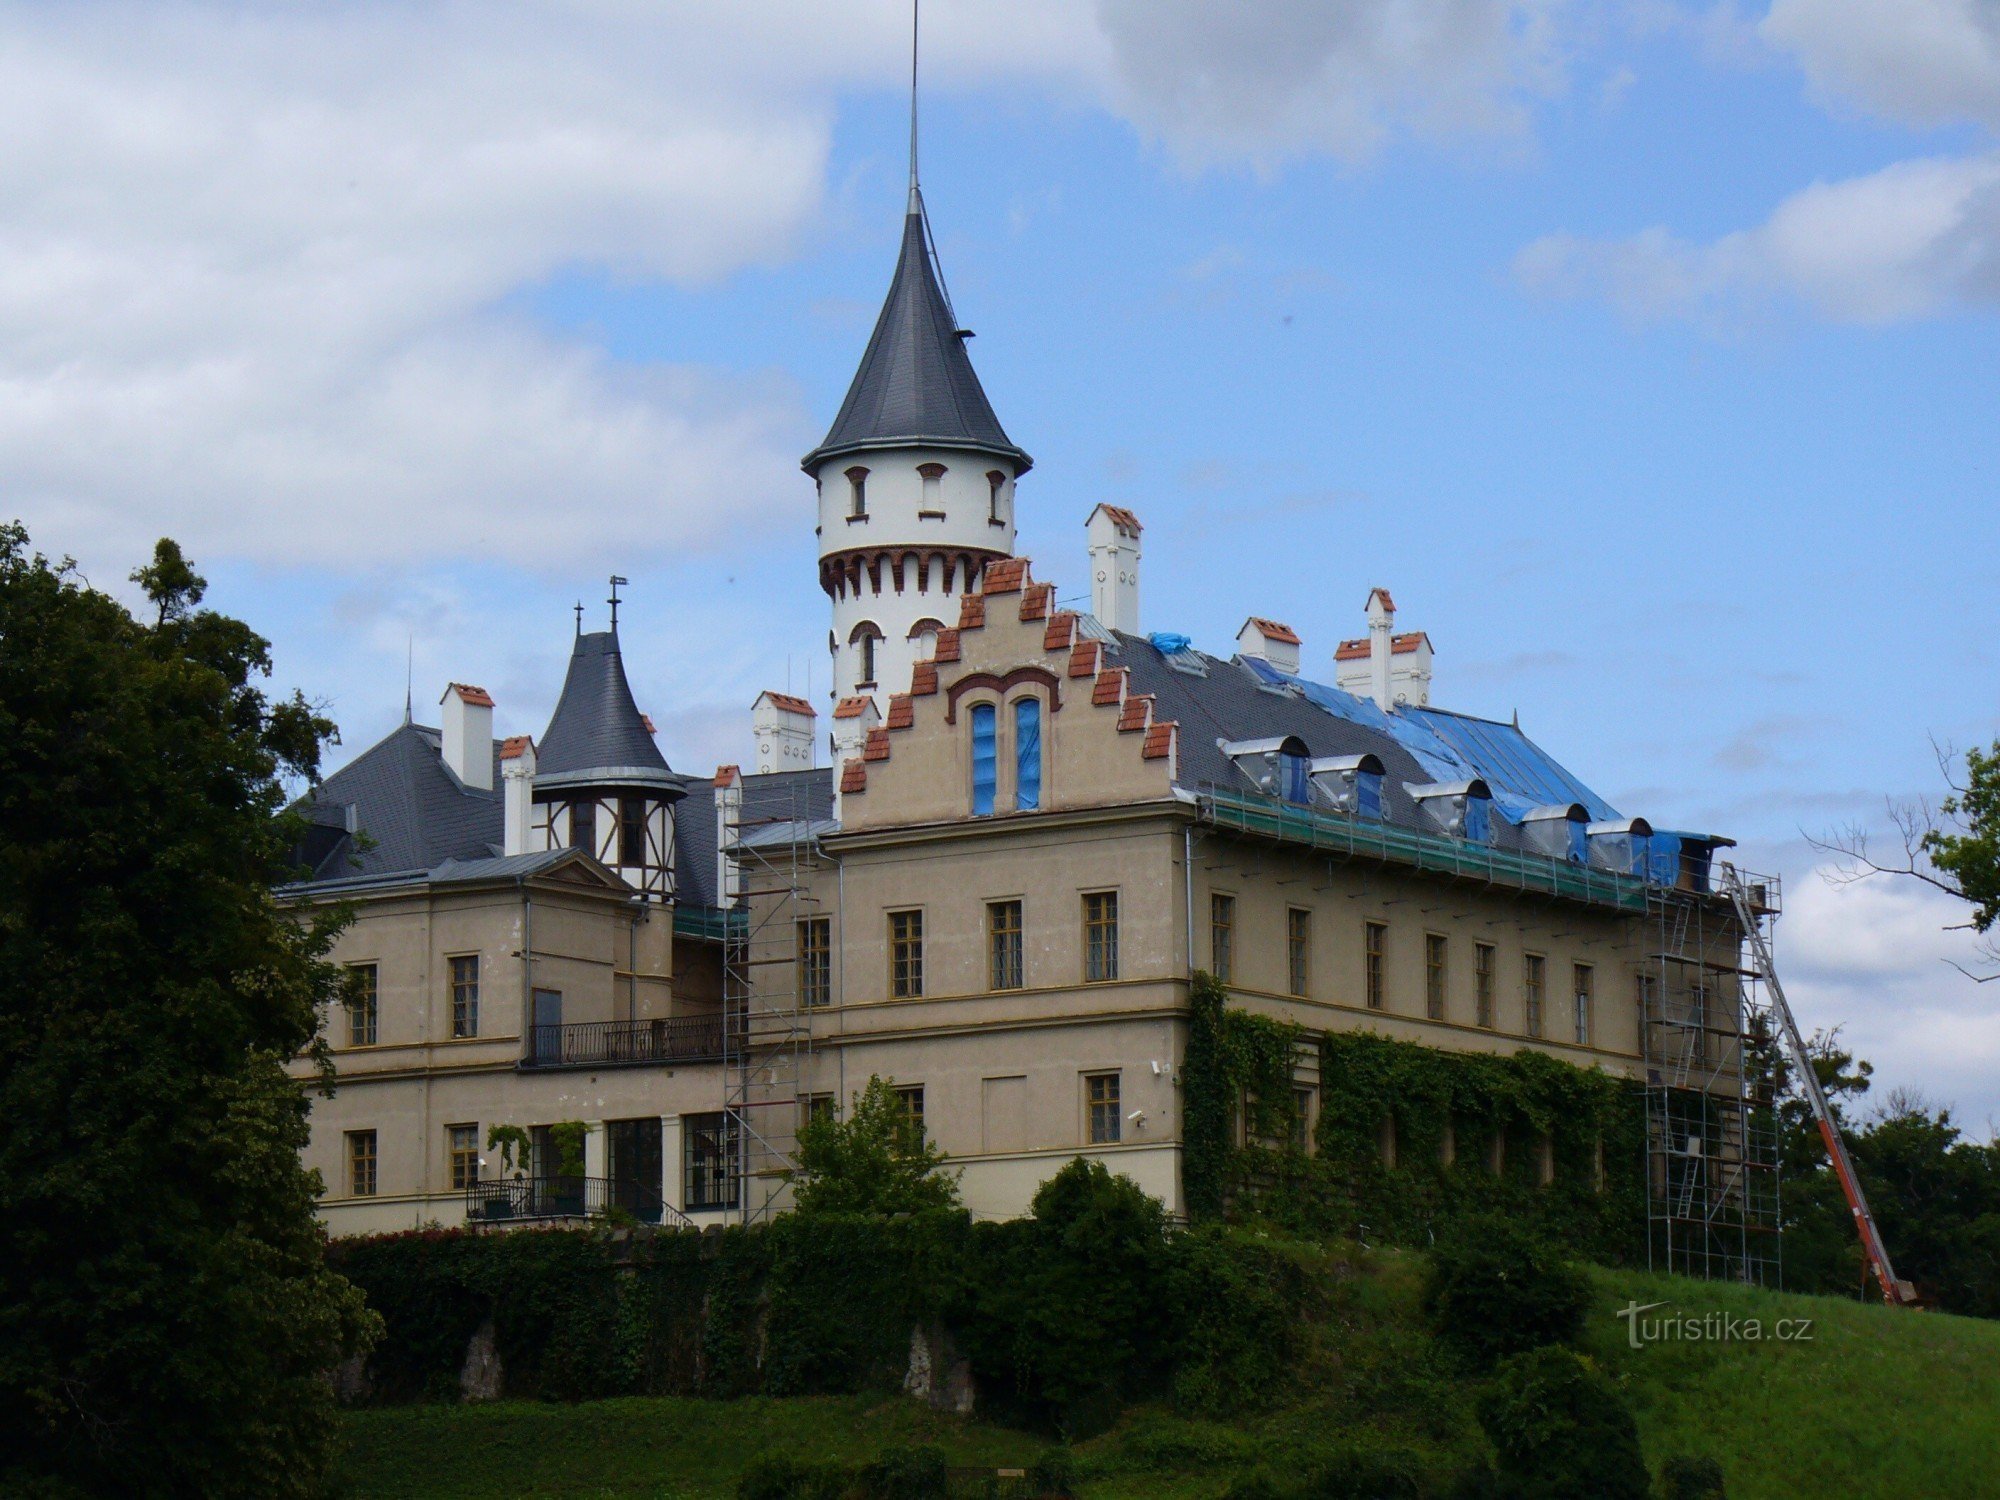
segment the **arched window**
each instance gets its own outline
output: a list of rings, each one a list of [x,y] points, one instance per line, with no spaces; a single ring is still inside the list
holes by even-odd
[[[972,812],[976,817],[994,813],[997,781],[997,714],[994,704],[982,703],[972,707],[970,713],[972,748]]]
[[[869,470],[861,465],[846,469],[845,474],[850,486],[848,515],[852,518],[866,517],[867,513],[866,482]]]
[[[916,644],[916,659],[925,660],[934,659],[938,635],[945,628],[939,620],[927,617],[918,621],[910,628],[909,639]]]
[[[872,622],[864,621],[856,626],[850,636],[850,643],[854,648],[856,656],[856,688],[871,687],[876,684],[878,646],[882,637],[881,629]]]
[[[941,492],[941,481],[948,469],[943,463],[927,462],[918,466],[918,472],[922,480],[920,515],[928,517],[942,517],[944,513]]]
[[[987,472],[986,477],[989,487],[989,521],[994,524],[1005,524],[1000,509],[1001,494],[1007,478],[1003,471],[993,470]]]
[[[1042,705],[1037,697],[1023,697],[1014,702],[1014,744],[1016,763],[1016,807],[1020,810],[1035,810],[1040,806],[1042,785]]]

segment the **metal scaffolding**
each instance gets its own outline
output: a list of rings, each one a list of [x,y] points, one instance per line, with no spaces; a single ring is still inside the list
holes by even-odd
[[[805,781],[793,776],[777,796],[760,796],[730,830],[731,916],[723,946],[724,1051],[727,1127],[735,1144],[737,1205],[744,1224],[767,1219],[788,1206],[812,1037],[800,987],[799,942],[801,924],[819,914],[819,903],[806,878],[819,852]]]
[[[1741,919],[1727,897],[1701,888],[1651,887],[1648,906],[1657,945],[1639,974],[1647,1136],[1648,1264],[1657,1271],[1775,1286],[1780,1272],[1780,1214],[1774,1056],[1767,972]],[[1746,877],[1750,897],[1744,906],[1758,933],[1766,933],[1779,913],[1779,885],[1773,877]]]

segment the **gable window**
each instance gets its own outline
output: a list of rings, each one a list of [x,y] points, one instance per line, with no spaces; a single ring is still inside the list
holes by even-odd
[[[1289,994],[1301,997],[1307,996],[1310,968],[1312,913],[1308,909],[1290,908],[1288,912],[1287,932],[1288,986]]]
[[[987,471],[986,478],[989,488],[989,524],[1005,525],[1001,510],[1001,498],[1006,480],[1005,474],[998,470]]]
[[[1544,955],[1528,954],[1524,956],[1523,978],[1525,1031],[1529,1036],[1540,1037],[1543,1033],[1544,1009],[1546,986],[1546,961]]]
[[[929,462],[917,466],[922,483],[919,515],[926,518],[944,518],[944,513],[941,492],[941,481],[948,469],[943,463]]]
[[[646,864],[646,826],[645,803],[642,798],[631,796],[620,797],[618,813],[619,854],[618,861],[621,866],[631,868],[643,868]]]
[[[373,1130],[346,1132],[348,1190],[351,1196],[373,1196],[377,1194],[378,1178],[377,1133]]]
[[[1114,891],[1084,894],[1083,907],[1085,935],[1085,982],[1107,982],[1118,978],[1118,897]]]
[[[920,998],[923,994],[923,914],[920,909],[889,913],[890,941],[891,993],[893,998]]]
[[[1495,950],[1492,944],[1479,943],[1475,945],[1475,970],[1476,1025],[1491,1030],[1495,1025],[1494,985],[1495,967]]]
[[[476,1123],[446,1126],[450,1186],[453,1191],[465,1191],[479,1181],[478,1129]]]
[[[349,1031],[348,1041],[350,1046],[371,1046],[377,1043],[379,1031],[379,993],[377,964],[368,963],[350,966]]]
[[[452,1034],[454,1038],[473,1038],[479,1034],[479,959],[477,955],[465,955],[450,958],[452,1013]]]
[[[1368,921],[1365,925],[1364,958],[1364,995],[1367,1008],[1379,1010],[1384,1008],[1386,924]]]
[[[846,470],[845,475],[849,484],[849,503],[848,514],[850,518],[864,518],[867,514],[866,482],[869,471],[866,467],[856,466]]]
[[[1115,1144],[1121,1140],[1120,1074],[1116,1072],[1085,1075],[1088,1120],[1088,1140],[1090,1144]]]
[[[1014,722],[1016,769],[1016,805],[1019,810],[1036,810],[1040,804],[1042,781],[1042,706],[1039,699],[1025,696],[1014,703]]]
[[[986,816],[994,813],[997,787],[997,710],[993,704],[983,703],[972,706],[970,713],[972,752],[972,813],[976,816]]]
[[[1226,982],[1233,978],[1233,943],[1236,902],[1233,896],[1221,894],[1211,894],[1211,970],[1217,979]]]
[[[1440,934],[1426,934],[1425,947],[1426,969],[1426,1016],[1433,1020],[1444,1020],[1446,1013],[1447,977],[1447,939]]]
[[[1594,991],[1594,971],[1591,965],[1576,964],[1573,971],[1574,1023],[1575,1041],[1581,1045],[1589,1045],[1591,1041],[1591,1025]]]
[[[990,966],[990,988],[995,991],[1019,989],[1024,984],[1022,904],[1019,900],[991,902],[987,905]]]
[[[597,851],[595,835],[596,806],[594,802],[585,801],[569,804],[569,846],[595,855]]]
[[[726,1112],[684,1115],[684,1205],[690,1211],[736,1208],[738,1204],[738,1134],[735,1118]]]
[[[831,982],[830,917],[802,919],[797,925],[798,939],[801,1005],[810,1008],[822,1007],[831,1003]]]

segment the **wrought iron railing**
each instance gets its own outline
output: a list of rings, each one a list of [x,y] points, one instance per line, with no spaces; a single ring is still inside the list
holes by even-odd
[[[665,1203],[658,1186],[628,1179],[563,1175],[549,1177],[531,1176],[474,1182],[466,1191],[466,1211],[468,1223],[483,1224],[625,1215],[637,1222],[683,1228],[694,1227],[685,1214]]]
[[[553,1068],[652,1064],[721,1058],[724,1051],[723,1017],[715,1015],[618,1022],[594,1022],[558,1025],[535,1025],[530,1028],[529,1050],[521,1065],[525,1068]]]

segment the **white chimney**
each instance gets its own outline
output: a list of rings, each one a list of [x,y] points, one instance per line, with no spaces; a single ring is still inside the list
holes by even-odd
[[[1092,615],[1107,628],[1134,635],[1139,631],[1139,576],[1141,523],[1130,510],[1099,503],[1086,522],[1091,580]]]
[[[716,899],[719,905],[729,905],[743,892],[738,862],[727,852],[737,836],[741,818],[742,796],[742,779],[740,769],[732,764],[718,767],[715,777],[716,849]]]
[[[1393,646],[1394,601],[1386,589],[1375,587],[1369,594],[1366,606],[1368,629],[1369,693],[1379,707],[1386,711],[1392,706],[1390,671]]]
[[[813,763],[816,712],[806,700],[787,694],[765,690],[754,703],[752,725],[755,748],[754,774],[810,769]]]
[[[445,765],[468,787],[489,791],[493,789],[492,768],[493,700],[483,688],[451,682],[442,698],[442,755]]]
[[[835,799],[834,814],[836,821],[840,816],[840,787],[843,769],[848,760],[861,760],[868,731],[882,723],[882,716],[872,697],[856,696],[838,700],[833,712],[832,740]]]
[[[533,831],[533,782],[536,771],[536,755],[532,739],[527,736],[516,736],[505,741],[500,752],[503,787],[503,854],[509,856],[538,851],[543,840]]]
[[[1236,637],[1239,655],[1264,661],[1277,670],[1295,676],[1301,667],[1301,640],[1289,626],[1277,621],[1260,617],[1249,617]]]
[[[1370,592],[1367,605],[1369,636],[1341,642],[1335,653],[1336,685],[1344,691],[1370,698],[1385,709],[1398,706],[1428,706],[1434,652],[1424,632],[1393,634],[1395,604],[1386,589],[1376,588]]]

